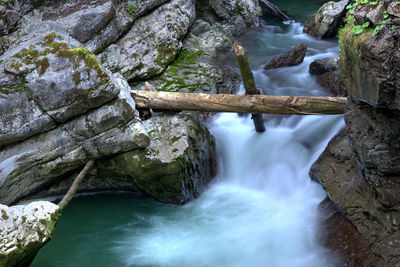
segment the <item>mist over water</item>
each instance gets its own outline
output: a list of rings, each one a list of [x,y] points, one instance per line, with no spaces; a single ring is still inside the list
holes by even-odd
[[[267,266],[271,267],[290,266],[335,266],[335,260],[329,251],[318,244],[319,222],[317,207],[326,195],[320,186],[310,180],[308,173],[311,165],[326,146],[331,137],[344,125],[342,116],[265,116],[267,132],[260,134],[255,132],[250,116],[239,116],[235,114],[220,114],[208,125],[216,139],[220,167],[218,176],[201,197],[183,206],[164,205],[151,200],[125,195],[90,195],[75,199],[64,212],[53,239],[39,254],[32,266],[223,266]],[[257,85],[270,95],[330,95],[316,84],[315,79],[308,74],[308,66],[314,59],[337,55],[337,45],[333,42],[316,40],[304,35],[300,23],[288,26],[267,26],[250,31],[240,38],[249,54]],[[262,68],[270,56],[280,53],[301,42],[309,46],[309,53],[304,62],[298,66],[267,71]],[[224,59],[229,65],[236,65],[233,56]]]

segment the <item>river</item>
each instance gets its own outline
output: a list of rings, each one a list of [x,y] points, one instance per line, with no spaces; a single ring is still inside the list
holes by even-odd
[[[267,131],[262,134],[256,133],[250,117],[233,114],[219,114],[208,126],[216,139],[220,169],[218,176],[201,197],[183,206],[165,205],[152,200],[126,193],[92,194],[78,196],[64,211],[53,238],[40,252],[33,263],[32,267],[129,266],[217,266],[222,267],[267,266],[271,267],[290,266],[335,266],[337,262],[331,252],[319,244],[321,218],[317,209],[318,205],[326,196],[320,185],[311,181],[308,172],[312,164],[323,150],[332,136],[344,125],[343,116],[265,116]],[[268,19],[268,25],[248,31],[239,38],[248,52],[257,85],[270,95],[328,95],[308,72],[308,66],[314,59],[338,55],[337,40],[320,41],[303,34],[301,24],[283,25],[273,19]],[[263,66],[271,56],[281,53],[301,42],[305,43],[309,49],[304,62],[298,66],[267,71],[263,71]],[[288,11],[296,20],[303,20],[306,14],[315,13],[322,1],[282,1],[281,8]],[[235,68],[235,62],[233,56],[227,56],[224,61]]]

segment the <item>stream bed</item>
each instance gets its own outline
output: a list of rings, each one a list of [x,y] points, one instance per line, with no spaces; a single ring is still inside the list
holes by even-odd
[[[267,266],[272,267],[285,266],[335,266],[337,262],[330,251],[319,244],[321,218],[317,209],[319,204],[326,196],[320,185],[311,181],[308,175],[309,169],[330,140],[344,124],[342,116],[285,116],[267,115],[265,124],[267,131],[261,134],[255,132],[250,116],[240,116],[236,114],[219,114],[208,126],[216,139],[220,169],[219,174],[201,197],[183,206],[165,205],[152,200],[127,193],[87,194],[75,198],[64,211],[53,238],[40,252],[31,266],[35,267],[126,266]],[[284,25],[274,20],[267,20],[268,24],[248,31],[239,38],[248,52],[257,85],[270,95],[328,95],[308,72],[308,66],[315,59],[338,55],[337,40],[320,41],[303,34],[301,23]],[[272,57],[301,42],[308,46],[308,53],[303,63],[298,66],[265,71],[262,66]],[[305,15],[316,11],[323,1],[281,1],[280,7],[298,20],[303,20]],[[222,60],[235,69],[235,60],[231,54]]]

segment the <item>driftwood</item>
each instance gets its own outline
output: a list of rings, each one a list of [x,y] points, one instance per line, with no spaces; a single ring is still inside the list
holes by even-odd
[[[259,114],[289,114],[312,115],[321,114],[326,115],[343,114],[347,98],[343,97],[316,97],[294,96],[279,96],[257,95],[244,95],[216,94],[214,95],[191,93],[156,92],[133,90],[130,92],[134,98],[138,108],[152,108],[162,110],[182,110],[212,112],[233,112]]]
[[[293,20],[279,9],[277,6],[266,0],[259,0],[261,4],[269,10],[273,15],[279,19],[284,22],[294,22],[294,20]]]
[[[245,51],[243,47],[240,43],[236,42],[235,41],[234,46],[235,54],[240,71],[243,83],[245,88],[246,94],[251,95],[257,95],[258,93],[255,82]],[[252,117],[256,131],[259,132],[264,132],[265,130],[264,122],[263,118],[261,114],[252,114]]]
[[[57,204],[60,208],[60,210],[63,210],[68,204],[71,200],[78,189],[80,184],[84,177],[90,170],[93,166],[94,164],[94,160],[89,160],[91,161],[88,161],[84,168],[75,179],[73,183],[68,191],[61,201]]]

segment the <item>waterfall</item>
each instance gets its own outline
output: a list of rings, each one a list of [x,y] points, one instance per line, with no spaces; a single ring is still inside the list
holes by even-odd
[[[54,247],[46,247],[47,251],[40,254],[32,266],[220,266],[267,266],[271,267],[288,266],[335,266],[335,260],[330,251],[319,244],[320,219],[317,208],[326,195],[321,186],[311,181],[308,174],[311,165],[326,146],[331,137],[344,125],[343,116],[266,116],[266,132],[261,134],[255,132],[251,117],[234,114],[220,114],[208,125],[216,140],[220,166],[218,176],[201,197],[181,207],[159,204],[153,201],[140,199],[132,203],[117,199],[129,196],[116,196],[105,199],[100,197],[81,202],[77,221],[70,219],[70,224],[61,235],[75,257],[62,256],[62,241],[53,240]],[[257,84],[270,95],[327,95],[308,73],[308,66],[314,59],[337,55],[337,45],[332,41],[319,41],[304,35],[300,24],[292,24],[285,30],[277,26],[267,26],[250,31],[240,38],[248,51]],[[284,51],[300,42],[306,43],[310,51],[301,65],[267,71],[262,68],[268,57]],[[72,233],[80,222],[85,222],[95,220],[90,231],[81,225],[81,236],[74,238]],[[102,205],[108,211],[100,217],[88,214],[94,205]],[[234,67],[234,58],[227,57],[226,62]],[[116,203],[123,214],[110,205],[110,201]]]

